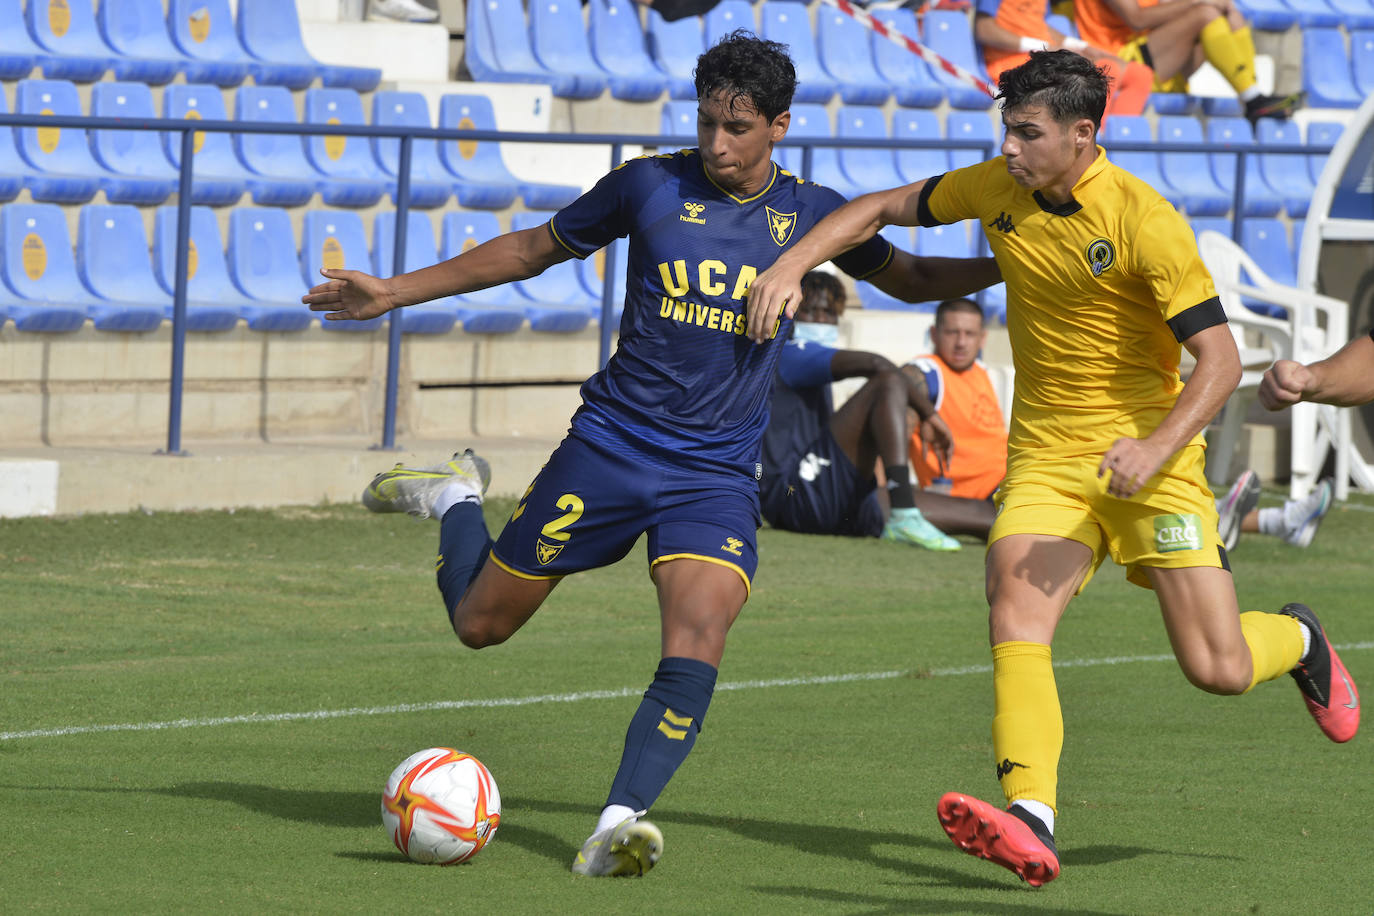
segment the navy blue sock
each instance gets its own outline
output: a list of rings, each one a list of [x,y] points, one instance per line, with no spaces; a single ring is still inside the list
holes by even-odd
[[[457,604],[486,561],[493,543],[486,526],[480,502],[469,500],[456,503],[445,513],[441,521],[439,552],[436,562],[437,581],[451,622]]]
[[[661,659],[654,678],[628,728],[621,762],[605,804],[623,805],[636,810],[647,810],[657,798],[693,747],[711,699],[717,676],[717,668],[704,662],[683,657]]]

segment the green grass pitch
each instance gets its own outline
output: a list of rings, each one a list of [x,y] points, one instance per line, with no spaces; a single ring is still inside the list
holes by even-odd
[[[566,870],[605,796],[628,720],[658,660],[658,618],[641,545],[621,564],[566,580],[528,626],[505,645],[473,653],[452,637],[431,576],[435,523],[370,515],[355,505],[302,509],[0,521],[0,907],[7,912],[576,913],[580,912],[930,914],[1370,913],[1374,908],[1373,723],[1345,747],[1324,740],[1287,678],[1240,698],[1210,697],[1188,686],[1172,660],[1153,598],[1108,564],[1069,609],[1054,648],[1066,725],[1057,832],[1064,875],[1040,891],[954,849],[938,826],[933,805],[949,789],[999,800],[988,736],[992,703],[979,544],[946,556],[885,543],[760,532],[761,565],[752,597],[734,630],[704,734],[652,814],[667,838],[662,863],[644,880],[577,879]],[[1299,599],[1316,607],[1357,682],[1374,697],[1374,610],[1370,598],[1374,499],[1336,506],[1309,550],[1247,535],[1232,559],[1243,608],[1269,609]],[[387,773],[410,752],[432,745],[452,745],[482,758],[498,780],[505,808],[498,836],[471,864],[444,869],[406,863],[382,829],[378,802]],[[497,500],[487,507],[494,532],[512,506]]]

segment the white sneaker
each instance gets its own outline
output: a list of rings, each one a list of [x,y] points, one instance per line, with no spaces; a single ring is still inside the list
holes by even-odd
[[[1306,547],[1311,543],[1322,520],[1329,510],[1333,500],[1333,483],[1329,478],[1320,482],[1307,496],[1299,500],[1291,500],[1285,503],[1283,513],[1284,529],[1282,537],[1289,544],[1299,547]]]
[[[422,519],[430,517],[436,495],[457,478],[470,484],[480,499],[485,493],[490,483],[491,471],[487,461],[467,449],[460,454],[456,453],[449,461],[433,467],[411,468],[398,464],[392,469],[377,475],[362,494],[362,502],[369,510],[380,513],[403,512]]]
[[[435,22],[439,16],[437,10],[431,9],[414,0],[368,0],[368,19],[410,22]]]
[[[617,825],[604,829],[592,835],[583,845],[571,867],[572,873],[593,876],[643,876],[653,867],[662,855],[664,843],[660,829],[648,820],[628,818]]]
[[[1246,469],[1238,478],[1224,498],[1218,501],[1217,509],[1219,517],[1218,530],[1226,551],[1229,553],[1234,551],[1241,534],[1242,520],[1257,506],[1260,496],[1261,487],[1258,475],[1252,470]]]

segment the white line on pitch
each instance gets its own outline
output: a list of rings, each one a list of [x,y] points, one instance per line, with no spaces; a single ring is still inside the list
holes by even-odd
[[[138,732],[213,727],[227,725],[323,720],[352,717],[465,709],[486,709],[628,697],[642,693],[643,687],[486,699],[456,700],[297,712],[253,714],[207,718],[189,718],[151,722],[59,727],[0,733],[0,741],[128,731]],[[991,672],[990,664],[923,670],[896,670],[719,683],[716,690],[731,691],[877,681],[908,677],[947,677]],[[1175,661],[1172,654],[1060,660],[1054,664],[1057,668],[1110,666],[1124,664]],[[1374,649],[1374,641],[1336,646],[1341,651]]]

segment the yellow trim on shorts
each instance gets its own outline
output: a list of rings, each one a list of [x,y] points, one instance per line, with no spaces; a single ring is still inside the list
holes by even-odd
[[[524,572],[513,567],[499,558],[494,552],[489,552],[488,559],[506,572],[518,578],[531,581],[541,581],[556,580],[564,578],[566,574],[538,575]]]
[[[692,559],[714,564],[734,570],[741,577],[746,589],[746,601],[751,591],[751,582],[741,567],[730,562],[715,557],[686,553],[666,555],[655,558],[650,564],[650,575],[652,571],[658,564],[678,559]]]

